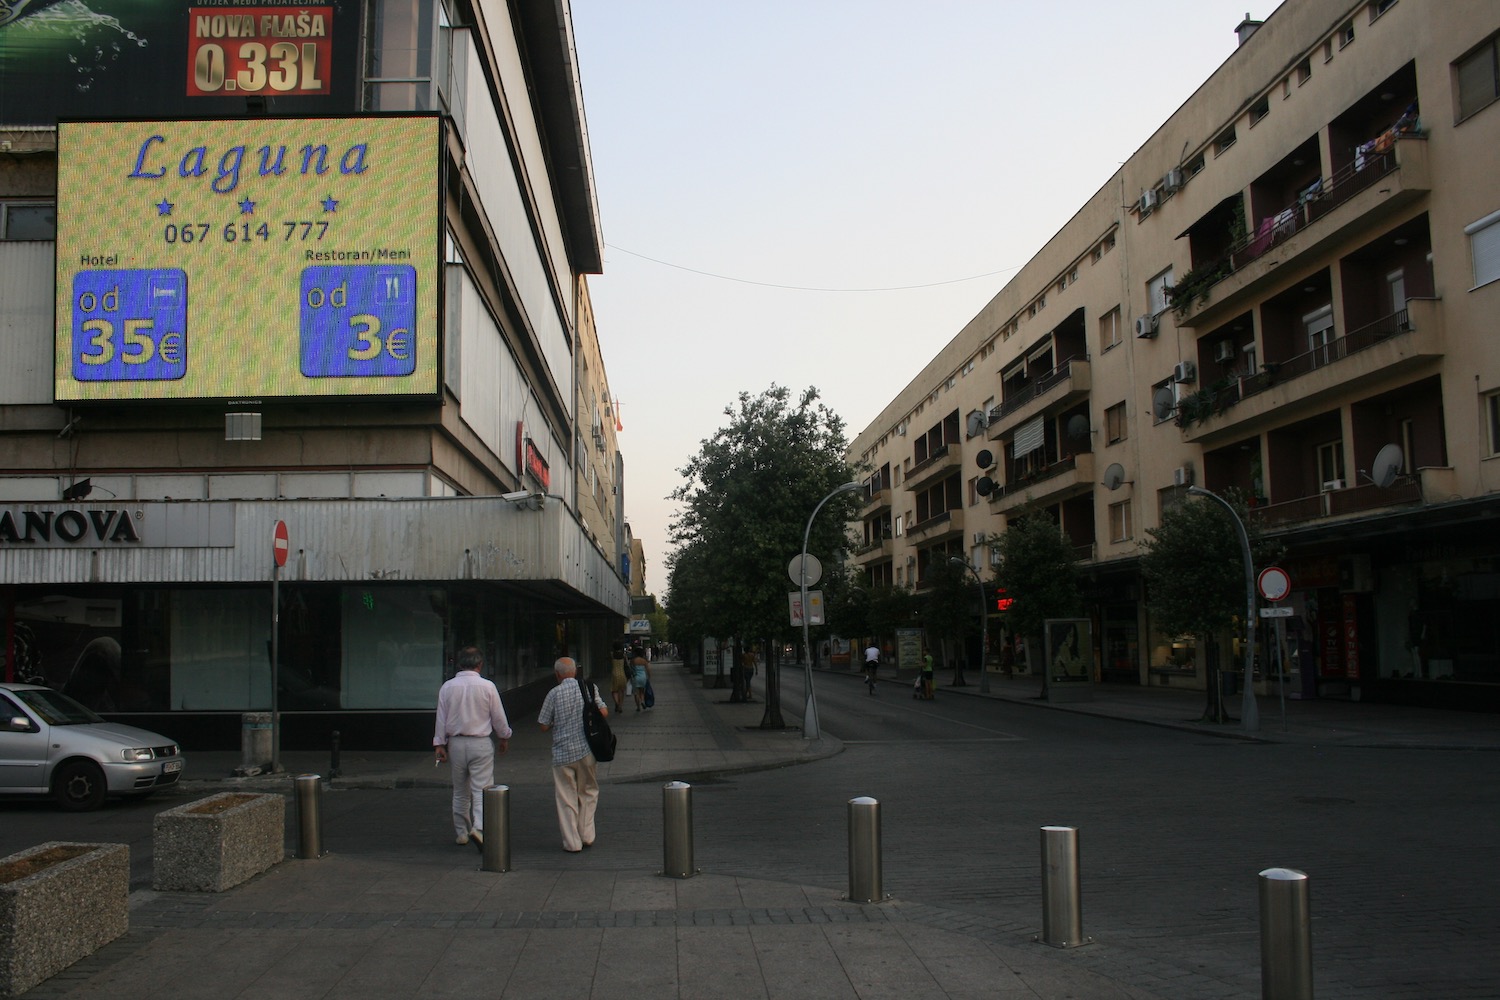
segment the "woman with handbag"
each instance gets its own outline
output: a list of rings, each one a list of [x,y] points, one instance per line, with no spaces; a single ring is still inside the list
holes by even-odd
[[[642,649],[638,646],[633,649],[631,665],[631,683],[638,713],[646,708],[646,698],[650,677],[649,663]]]

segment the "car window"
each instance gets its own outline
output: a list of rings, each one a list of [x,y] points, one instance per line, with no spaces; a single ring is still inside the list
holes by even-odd
[[[94,712],[67,696],[55,691],[43,689],[28,689],[11,692],[50,725],[56,726],[97,723],[105,721]]]

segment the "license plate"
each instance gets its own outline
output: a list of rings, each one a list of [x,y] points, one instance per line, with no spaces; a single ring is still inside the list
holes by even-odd
[[[163,764],[163,773],[174,773],[180,771],[183,765],[183,761],[168,761]]]

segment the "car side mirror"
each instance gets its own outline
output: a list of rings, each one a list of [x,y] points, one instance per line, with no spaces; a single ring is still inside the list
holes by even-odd
[[[31,731],[33,727],[30,719],[24,715],[11,717],[8,721],[8,728],[12,731],[17,731],[22,732]]]

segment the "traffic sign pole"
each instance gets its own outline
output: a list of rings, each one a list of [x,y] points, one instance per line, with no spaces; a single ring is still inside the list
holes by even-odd
[[[273,530],[273,548],[272,605],[270,651],[271,667],[271,715],[272,719],[271,740],[271,773],[280,773],[280,756],[279,681],[279,573],[286,560],[289,547],[289,537],[285,522],[277,520]]]

